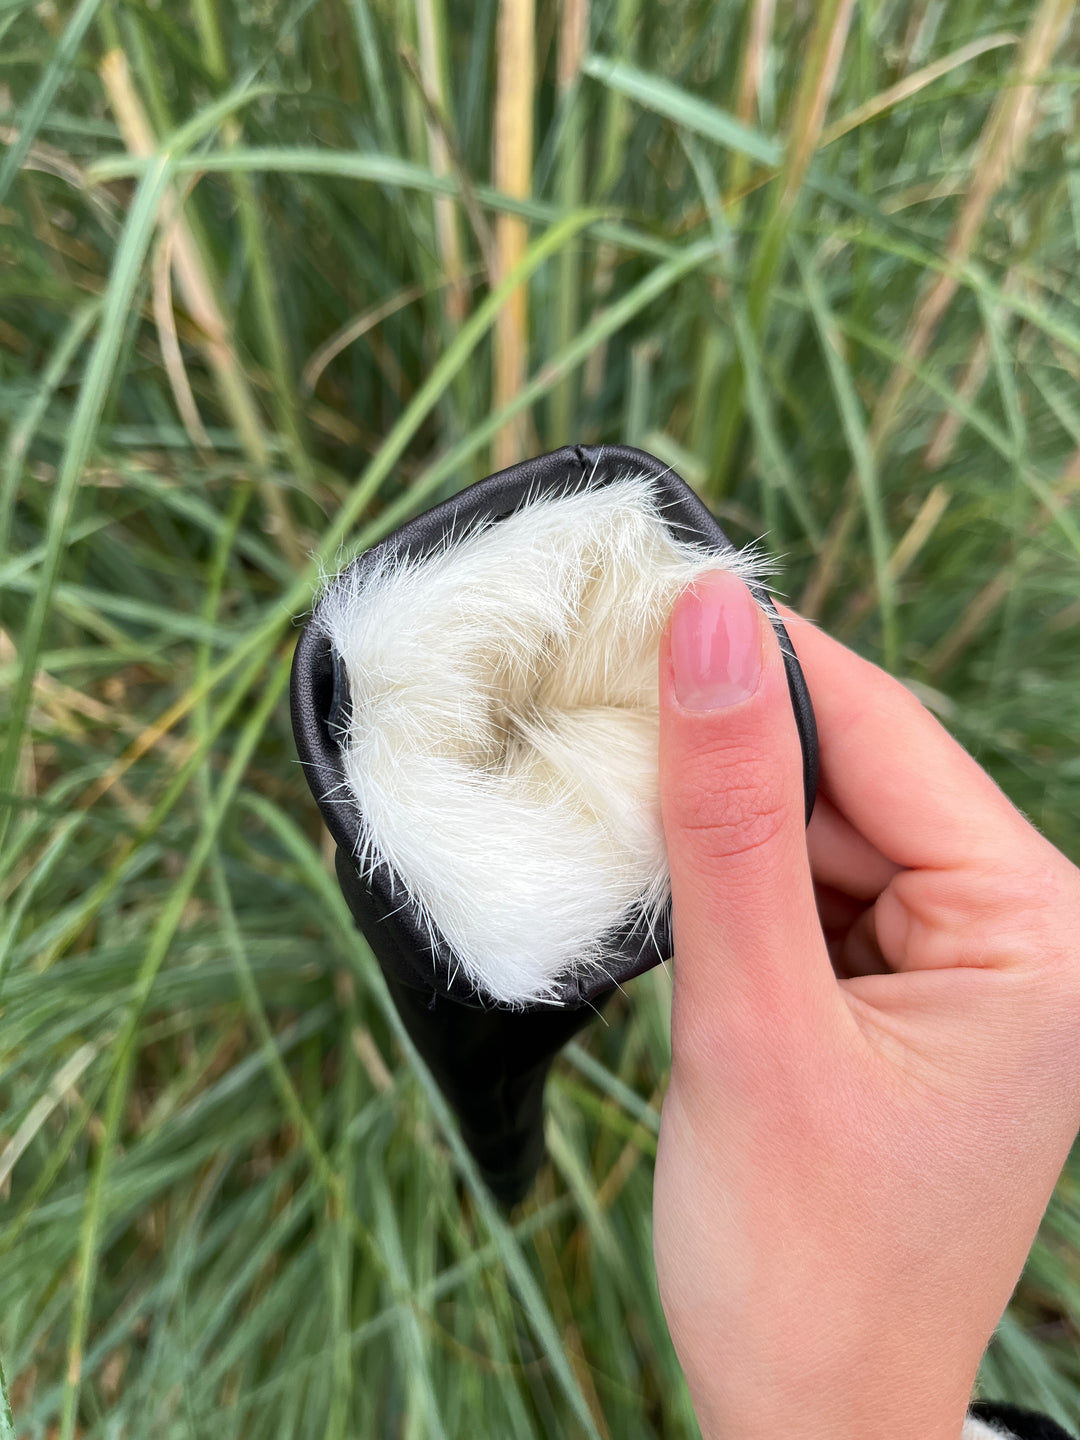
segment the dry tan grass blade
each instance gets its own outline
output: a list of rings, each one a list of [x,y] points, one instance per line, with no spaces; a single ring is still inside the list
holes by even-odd
[[[1006,33],[999,33],[974,41],[905,77],[894,85],[880,92],[862,105],[844,115],[823,130],[820,140],[820,147],[826,146],[905,100],[909,99],[940,78],[990,50],[1018,43],[1018,36]]]
[[[973,597],[952,627],[933,649],[927,660],[927,671],[934,680],[940,679],[978,635],[988,620],[1008,598],[1016,579],[1015,569],[1004,569],[990,579]],[[1066,463],[1052,493],[1054,508],[1065,507],[1080,491],[1080,448],[1074,452]],[[1033,540],[1045,532],[1053,521],[1041,510],[1026,527],[1026,537]]]
[[[1023,152],[1038,115],[1039,77],[1045,71],[1064,35],[1073,12],[1073,0],[1042,0],[1029,26],[1013,72],[1014,82],[1003,87],[983,128],[972,165],[972,181],[944,254],[953,267],[962,266],[969,258],[993,198],[1004,185]],[[871,445],[879,452],[892,431],[913,376],[913,369],[925,355],[960,284],[954,273],[935,273],[919,302],[904,345],[904,360],[895,366],[877,402],[870,430]],[[799,605],[804,615],[816,618],[832,585],[842,548],[855,518],[858,501],[854,485],[849,481],[846,500],[833,524]]]
[[[173,243],[177,232],[177,221],[161,234],[153,265],[153,283],[152,290],[153,310],[164,367],[185,431],[197,452],[208,455],[213,448],[199,413],[184,363],[178,336],[173,305],[171,281]]]
[[[772,31],[776,0],[754,0],[749,18],[741,52],[735,110],[736,117],[745,125],[753,125],[758,117],[758,104],[762,86],[770,36]],[[732,158],[727,194],[728,204],[735,204],[744,191],[750,170],[749,158],[738,152]]]
[[[806,80],[797,93],[785,159],[782,167],[778,208],[783,214],[793,206],[813,154],[821,138],[826,110],[834,88],[854,8],[854,0],[839,0],[827,32],[814,36]],[[819,56],[819,62],[815,67],[814,60]]]
[[[993,198],[1005,183],[1025,147],[1036,118],[1039,87],[1035,82],[1048,66],[1068,24],[1073,8],[1072,0],[1043,0],[1025,37],[1015,74],[1020,83],[1007,86],[996,100],[979,141],[973,166],[972,181],[945,253],[947,259],[957,266],[967,261]],[[926,352],[940,322],[960,285],[954,274],[937,273],[921,298],[905,344],[905,364],[895,366],[874,415],[873,435],[880,442],[892,430],[901,400],[912,380],[911,362],[917,363]]]
[[[513,197],[526,198],[531,191],[535,49],[535,16],[533,0],[500,0],[497,36],[497,81],[494,136],[494,183],[497,189]],[[497,409],[510,402],[524,385],[528,352],[528,304],[526,287],[520,286],[511,295],[495,322],[493,337],[493,405]],[[496,221],[495,238],[498,285],[526,252],[528,232],[525,220],[501,212]],[[526,451],[527,417],[519,414],[495,435],[492,458],[495,470],[507,467],[523,457]]]
[[[933,533],[950,502],[951,495],[946,486],[939,482],[927,494],[915,516],[895,547],[889,561],[889,575],[894,582],[899,581],[911,566]],[[872,589],[866,589],[854,596],[847,606],[838,630],[841,635],[849,633],[855,626],[874,606],[876,597]]]
[[[461,237],[455,200],[449,195],[436,195],[433,199],[437,246],[448,286],[445,295],[445,315],[451,330],[460,325],[468,310],[468,286],[465,279]],[[439,115],[445,112],[445,91],[443,77],[443,45],[432,0],[415,0],[419,48],[420,75],[425,94]],[[444,129],[429,115],[426,121],[429,162],[433,173],[441,179],[452,173],[450,150]]]
[[[163,231],[171,237],[172,269],[189,315],[201,332],[200,346],[248,460],[261,475],[269,469],[270,455],[256,405],[213,286],[175,192],[170,190],[164,198],[160,220]],[[156,138],[132,82],[126,56],[122,50],[111,50],[105,54],[98,69],[126,147],[135,156],[150,156],[156,151]],[[299,569],[307,560],[296,538],[294,524],[279,488],[263,479],[259,487],[284,554]]]
[[[589,16],[589,0],[563,0],[558,42],[557,67],[557,87],[562,96],[577,83],[588,42]]]

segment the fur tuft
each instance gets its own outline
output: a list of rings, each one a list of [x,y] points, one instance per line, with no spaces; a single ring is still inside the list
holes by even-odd
[[[359,865],[387,861],[430,926],[446,937],[473,984],[503,1003],[552,999],[557,983],[580,967],[604,967],[606,935],[640,908],[654,924],[669,896],[669,875],[660,817],[657,771],[659,639],[676,596],[700,574],[717,567],[760,581],[769,563],[754,549],[718,551],[676,540],[656,509],[648,479],[631,476],[601,488],[534,501],[500,522],[451,541],[423,559],[393,558],[361,574],[346,570],[325,594],[314,615],[346,668],[351,699],[343,750],[348,787],[364,818]]]

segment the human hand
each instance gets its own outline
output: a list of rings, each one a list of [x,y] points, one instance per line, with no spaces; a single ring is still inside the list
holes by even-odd
[[[1023,818],[979,766],[901,684],[800,619],[784,616],[810,688],[820,733],[822,782],[814,818],[805,832],[800,753],[777,639],[744,585],[716,571],[679,597],[661,651],[661,793],[673,889],[675,953],[671,1080],[663,1108],[654,1190],[654,1247],[662,1303],[706,1440],[958,1440],[980,1359],[1016,1283],[1080,1121],[1080,873]]]

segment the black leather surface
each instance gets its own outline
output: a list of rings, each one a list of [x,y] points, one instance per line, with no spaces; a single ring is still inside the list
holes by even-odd
[[[388,986],[412,1040],[425,1059],[457,1117],[464,1138],[494,1196],[509,1208],[525,1196],[543,1159],[543,1095],[547,1076],[557,1051],[603,1009],[603,999],[597,1007],[548,1008],[519,1013],[463,1006],[439,994],[428,997],[388,975]]]
[[[993,1401],[978,1401],[969,1405],[969,1411],[979,1419],[988,1422],[997,1422],[1019,1440],[1075,1440],[1075,1437],[1050,1418],[1037,1412],[1003,1402]]]
[[[291,701],[294,736],[308,783],[337,846],[336,868],[341,889],[357,924],[374,951],[406,1027],[458,1116],[464,1137],[494,1194],[508,1206],[524,1196],[541,1160],[543,1087],[552,1059],[564,1043],[593,1017],[614,988],[668,958],[671,952],[670,906],[662,924],[651,931],[639,920],[609,938],[612,959],[605,972],[568,976],[555,1001],[511,1008],[484,996],[468,981],[445,939],[427,931],[390,868],[380,864],[369,877],[360,874],[355,860],[361,817],[345,786],[337,737],[339,717],[347,701],[347,682],[326,638],[309,622],[298,643],[292,670]],[[631,474],[650,477],[662,515],[677,534],[724,551],[732,546],[709,511],[676,474],[647,453],[621,446],[578,447],[540,456],[492,476],[411,521],[353,562],[362,570],[389,553],[425,554],[445,539],[500,520],[533,498],[607,484]],[[818,754],[813,712],[803,676],[779,616],[765,591],[754,587],[781,640],[794,713],[802,744],[806,814],[808,821],[816,793]]]

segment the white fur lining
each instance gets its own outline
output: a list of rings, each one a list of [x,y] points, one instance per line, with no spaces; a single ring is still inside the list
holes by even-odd
[[[676,595],[702,572],[720,567],[759,580],[769,565],[756,550],[718,552],[675,539],[657,511],[648,478],[629,477],[596,489],[534,501],[498,523],[449,542],[428,557],[385,561],[360,575],[346,571],[324,595],[315,616],[346,668],[351,702],[343,751],[348,786],[364,817],[359,863],[388,862],[423,915],[449,942],[471,981],[504,1003],[551,998],[556,982],[580,966],[604,966],[605,936],[641,906],[653,923],[667,900],[670,882],[658,804],[658,642]]]
[[[996,1421],[992,1423],[983,1421],[970,1414],[966,1418],[961,1434],[961,1440],[1017,1440],[1012,1432]]]

